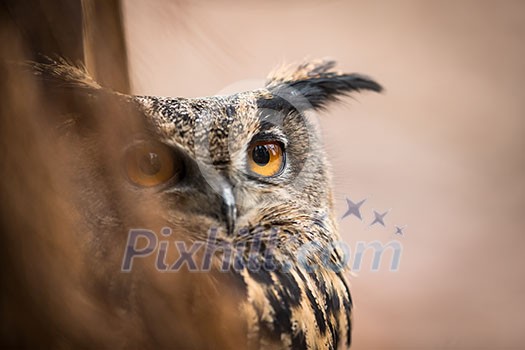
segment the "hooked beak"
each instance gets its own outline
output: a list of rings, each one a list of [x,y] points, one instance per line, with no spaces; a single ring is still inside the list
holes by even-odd
[[[221,195],[222,197],[222,212],[225,218],[226,222],[227,230],[229,235],[233,234],[235,226],[235,223],[237,215],[237,211],[236,204],[231,185],[227,184],[222,186],[222,191]]]

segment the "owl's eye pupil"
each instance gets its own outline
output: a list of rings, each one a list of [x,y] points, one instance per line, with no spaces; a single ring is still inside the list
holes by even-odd
[[[269,163],[270,159],[270,154],[266,146],[264,145],[257,145],[253,150],[252,158],[255,163],[261,166],[263,166]]]
[[[161,161],[158,154],[149,152],[148,154],[143,156],[140,160],[139,163],[139,167],[142,172],[147,175],[154,175],[158,173],[161,169],[162,166]]]
[[[269,140],[267,141],[256,141],[252,143],[248,149],[247,156],[248,154],[248,164],[250,172],[259,176],[266,177],[272,177],[277,175],[284,169],[285,159],[285,155],[283,145],[277,141]]]

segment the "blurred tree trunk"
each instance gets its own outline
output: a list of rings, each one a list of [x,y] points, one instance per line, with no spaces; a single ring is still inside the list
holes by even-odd
[[[129,92],[129,80],[122,19],[119,0],[48,0],[37,1],[15,0],[0,0],[0,179],[0,349],[44,349],[117,348],[131,338],[111,333],[110,320],[115,318],[109,308],[99,307],[94,297],[85,292],[81,266],[85,259],[72,232],[76,225],[71,216],[74,211],[63,195],[67,171],[57,159],[57,146],[51,135],[56,126],[51,122],[56,115],[57,106],[75,101],[53,101],[41,82],[36,80],[34,75],[18,63],[28,60],[41,61],[44,56],[65,58],[69,61],[86,65],[89,71],[106,86],[122,92]],[[85,277],[87,284],[92,283],[93,277]],[[77,154],[77,149],[71,148],[71,154]],[[135,330],[127,332],[131,335],[138,334]]]
[[[6,24],[17,31],[22,40],[30,60],[38,61],[44,56],[56,57],[60,56],[74,63],[81,63],[85,65],[92,76],[101,84],[123,93],[130,93],[130,87],[123,21],[120,0],[55,0],[51,1],[1,0],[0,7],[2,23]]]

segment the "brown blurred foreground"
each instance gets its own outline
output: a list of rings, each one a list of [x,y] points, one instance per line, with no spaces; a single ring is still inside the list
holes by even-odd
[[[97,44],[97,32],[85,42],[86,27],[67,20],[80,17],[80,1],[34,3],[7,1],[0,3],[0,117],[0,191],[2,198],[0,205],[0,349],[230,349],[244,343],[246,331],[235,313],[237,296],[234,290],[218,289],[217,284],[232,285],[225,277],[189,273],[183,269],[175,274],[162,274],[153,269],[154,263],[150,260],[138,265],[129,273],[121,272],[122,255],[126,246],[126,227],[163,227],[156,200],[125,191],[118,184],[119,152],[132,134],[144,131],[143,118],[134,110],[122,106],[114,95],[84,91],[81,86],[48,80],[36,75],[27,61],[49,60],[41,55],[59,54],[92,67],[108,85],[125,91],[128,77],[125,68],[125,53],[112,56],[112,50],[124,47],[118,19],[111,20],[117,29],[106,28],[104,45]],[[185,239],[189,235],[181,230],[172,233],[174,239]],[[94,11],[94,23],[105,22],[98,11]],[[101,12],[107,16],[112,10],[107,8]],[[69,35],[78,39],[68,41]],[[83,5],[95,4],[82,1]]]

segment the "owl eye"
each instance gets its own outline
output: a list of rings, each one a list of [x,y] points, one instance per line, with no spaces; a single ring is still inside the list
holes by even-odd
[[[180,176],[183,168],[183,163],[181,159],[177,157],[171,148],[163,144],[155,142],[150,142],[144,141],[131,146],[126,152],[125,159],[125,171],[129,180],[136,185],[143,187],[151,187],[159,185],[168,181],[176,176]]]
[[[284,162],[284,154],[282,144],[276,141],[258,141],[251,145],[248,150],[248,161],[250,169],[253,173],[266,177],[274,176],[283,170]]]

